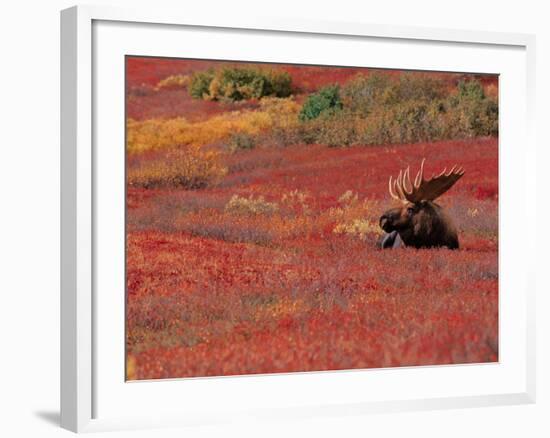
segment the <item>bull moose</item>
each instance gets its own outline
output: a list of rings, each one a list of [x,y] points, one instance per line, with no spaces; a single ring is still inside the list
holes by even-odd
[[[396,179],[389,178],[389,192],[392,198],[400,202],[401,206],[387,211],[381,216],[379,222],[380,226],[386,233],[378,243],[382,249],[388,248],[411,247],[417,248],[446,247],[450,249],[459,249],[458,235],[456,227],[451,219],[440,206],[433,201],[439,197],[453,186],[465,173],[464,168],[455,166],[447,173],[446,168],[439,174],[424,180],[424,167],[425,159],[423,159],[413,184],[410,179],[410,166],[404,171],[400,171]]]

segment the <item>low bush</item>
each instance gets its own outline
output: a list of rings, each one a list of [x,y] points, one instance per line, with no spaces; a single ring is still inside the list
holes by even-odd
[[[450,120],[450,124],[452,128],[453,137],[472,137],[498,134],[498,102],[496,97],[487,97],[482,86],[477,80],[459,82],[456,93],[451,96],[448,100],[448,107],[451,114]]]
[[[248,150],[256,148],[256,139],[251,134],[238,132],[238,133],[231,134],[227,143],[228,149],[232,152],[239,150]]]
[[[349,111],[343,110],[338,114],[327,118],[321,118],[307,122],[302,129],[303,140],[307,143],[327,144],[329,146],[347,146],[361,144],[365,145],[399,143],[411,143],[421,141],[430,141],[446,137],[445,115],[438,102],[430,104],[422,102],[407,102],[387,108],[380,107],[373,110],[368,117],[361,117]]]
[[[337,85],[332,85],[321,88],[317,93],[310,94],[299,113],[299,119],[302,121],[306,121],[316,119],[321,115],[330,116],[342,109],[342,102],[339,93],[340,87]]]
[[[196,145],[200,146],[218,142],[223,140],[235,133],[257,134],[271,126],[272,122],[268,114],[260,111],[228,112],[200,122],[188,122],[185,118],[163,119],[151,119],[143,121],[127,120],[127,151],[132,154],[153,150],[172,148],[178,148],[188,145]]]
[[[343,105],[348,111],[358,116],[365,117],[369,115],[375,107],[383,106],[389,103],[394,82],[387,74],[373,72],[367,76],[362,74],[357,75],[342,87],[341,93]]]
[[[187,146],[178,150],[171,150],[152,159],[147,159],[139,162],[135,165],[128,167],[127,181],[130,186],[146,188],[169,187],[179,187],[189,189],[195,189],[202,188],[217,181],[227,174],[227,168],[223,165],[220,152],[212,150],[207,151],[198,146]]]
[[[422,141],[431,141],[445,137],[445,116],[444,109],[438,101],[432,102],[410,100],[394,105],[388,110],[378,109],[365,121],[364,128],[360,133],[359,142],[365,144],[396,143],[412,143]]]
[[[210,70],[194,73],[190,80],[189,93],[193,98],[209,100],[230,101],[238,101],[252,99],[259,99],[267,96],[284,98],[290,96],[292,91],[291,78],[288,72],[272,70],[265,70],[248,67],[228,67],[217,70]]]
[[[304,123],[301,130],[299,131],[303,141],[307,144],[325,144],[331,147],[342,146],[347,146],[358,143],[359,138],[358,134],[360,127],[364,120],[346,111],[341,111],[336,114],[329,116],[322,116]]]
[[[209,93],[209,88],[215,74],[213,69],[210,69],[206,71],[198,72],[194,73],[191,77],[188,89],[190,96],[196,99],[208,99]]]
[[[263,98],[260,102],[260,109],[268,115],[271,121],[271,128],[263,133],[261,137],[258,141],[264,144],[274,146],[287,146],[293,144],[297,144],[302,142],[302,136],[299,129],[301,124],[298,119],[298,115],[301,107],[293,98],[268,98]]]
[[[301,123],[300,129],[293,129],[300,135],[303,142],[325,144],[332,146],[347,146],[355,144],[374,144],[407,143],[498,135],[498,103],[495,97],[486,96],[480,83],[474,80],[460,82],[455,92],[451,93],[444,86],[443,82],[430,76],[409,73],[401,75],[399,79],[394,79],[381,73],[374,73],[368,76],[360,75],[341,88],[341,104],[332,106],[330,97],[336,96],[334,88],[329,91],[325,89],[308,97],[299,116]]]
[[[368,234],[372,234],[379,237],[382,233],[380,229],[379,225],[372,221],[365,219],[354,219],[353,221],[346,223],[337,223],[333,230],[333,233],[338,234],[343,234],[359,238],[364,241]]]
[[[236,195],[233,195],[224,209],[229,212],[241,214],[250,214],[254,215],[259,214],[272,214],[278,210],[278,206],[276,203],[268,202],[261,196],[256,199],[253,198],[252,195],[247,198]]]
[[[288,144],[301,142],[301,138],[296,131],[295,127],[299,124],[297,116],[300,107],[293,99],[266,98],[261,101],[259,110],[229,112],[214,116],[204,121],[190,122],[184,118],[162,119],[152,119],[141,121],[127,119],[127,153],[134,154],[154,150],[177,148],[187,145],[204,145],[227,141],[230,148],[241,149],[251,149],[259,142]]]
[[[427,74],[407,72],[400,75],[398,80],[392,87],[388,97],[389,103],[397,103],[413,101],[433,102],[445,98],[448,92],[443,81]]]
[[[171,75],[159,81],[155,87],[155,90],[166,89],[183,89],[188,87],[191,81],[189,75]]]

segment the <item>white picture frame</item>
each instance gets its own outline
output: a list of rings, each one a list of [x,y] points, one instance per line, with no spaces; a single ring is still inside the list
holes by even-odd
[[[216,423],[238,419],[293,418],[320,415],[342,415],[511,404],[533,403],[535,399],[535,346],[534,271],[522,249],[534,249],[534,241],[512,234],[515,218],[506,200],[513,196],[533,206],[535,193],[534,86],[535,39],[533,35],[480,32],[381,25],[247,17],[229,23],[222,17],[199,17],[176,11],[123,9],[106,7],[79,6],[61,11],[61,405],[61,426],[76,432]],[[470,365],[393,370],[369,370],[346,372],[302,373],[280,376],[232,377],[155,382],[125,383],[123,370],[119,369],[120,349],[106,346],[106,330],[116,332],[115,341],[122,330],[117,304],[106,308],[106,300],[96,298],[109,274],[101,268],[106,239],[101,225],[105,209],[97,208],[102,202],[116,202],[117,198],[107,199],[103,185],[115,181],[117,158],[107,165],[104,154],[97,154],[97,144],[113,132],[101,125],[104,104],[99,88],[121,97],[120,71],[116,70],[108,87],[100,84],[105,62],[94,65],[104,55],[119,58],[121,54],[175,53],[180,49],[158,44],[161,37],[179,29],[221,35],[232,32],[240,37],[270,38],[288,46],[290,38],[334,38],[336,44],[382,43],[396,46],[403,55],[392,68],[414,68],[419,61],[405,57],[404,45],[428,53],[452,46],[465,54],[481,50],[499,52],[503,60],[491,64],[477,56],[469,61],[474,71],[503,74],[510,67],[510,94],[501,95],[501,127],[514,126],[504,130],[502,149],[506,152],[500,164],[502,190],[500,232],[505,241],[500,247],[500,269],[513,266],[498,280],[513,293],[503,295],[501,306],[501,350],[507,352],[497,365]],[[136,415],[116,409],[123,401],[173,399],[184,384],[191,391],[220,392],[219,403],[177,403],[169,410],[166,404],[155,402]],[[440,57],[424,67],[434,69],[440,61],[443,70],[467,71],[449,57]],[[350,388],[360,387],[362,380],[376,380],[379,389],[370,396],[350,392]],[[513,187],[501,175],[509,175],[513,164],[520,166],[514,175],[518,185]],[[225,396],[231,393],[243,393],[243,400],[230,407]],[[131,34],[133,43],[142,45],[128,49],[121,32]],[[182,57],[198,57],[206,47],[198,44],[192,56],[180,51]],[[287,388],[295,388],[304,397],[285,398]],[[527,220],[536,218],[534,207],[520,212]],[[442,382],[457,378],[455,389],[449,392]],[[232,57],[222,48],[205,56]],[[513,150],[507,148],[508,139],[523,145]],[[148,29],[149,35],[140,42],[139,28]],[[278,56],[275,50],[263,59],[249,59],[271,61]],[[467,382],[480,384],[479,391],[472,390]],[[431,390],[422,381],[435,380]],[[329,51],[322,59],[337,57]],[[257,397],[251,405],[244,397]],[[347,65],[340,59],[334,59],[334,64]],[[289,54],[288,62],[300,61]],[[390,390],[393,381],[400,389]],[[384,66],[382,57],[375,66]]]

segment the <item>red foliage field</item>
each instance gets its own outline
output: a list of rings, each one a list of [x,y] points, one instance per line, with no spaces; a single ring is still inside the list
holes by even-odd
[[[283,148],[259,148],[227,156],[228,174],[219,184],[199,190],[127,188],[127,348],[130,379],[145,379],[441,364],[498,361],[498,139],[485,138],[458,141],[392,146],[330,148],[320,145],[300,145]],[[427,157],[426,170],[430,174],[457,163],[466,168],[466,175],[438,201],[451,215],[459,228],[460,250],[414,249],[380,250],[376,248],[378,216],[393,204],[387,191],[387,179],[409,164],[415,171],[423,157]],[[232,196],[260,201],[263,211],[229,209]],[[365,232],[337,232],[338,225],[364,219]],[[140,80],[150,77],[140,72]]]

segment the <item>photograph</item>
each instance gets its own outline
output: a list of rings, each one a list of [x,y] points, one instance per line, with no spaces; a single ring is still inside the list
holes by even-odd
[[[499,361],[499,82],[498,74],[388,69],[354,66],[311,65],[125,55],[125,145],[125,246],[125,301],[126,381],[165,379],[494,363]]]

